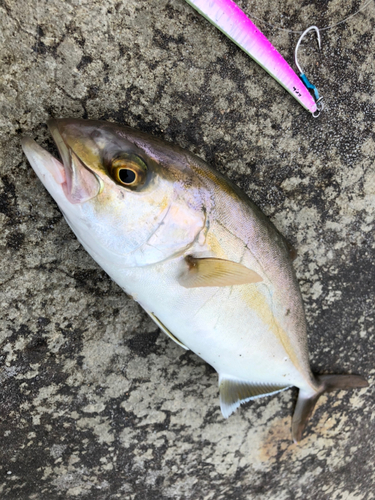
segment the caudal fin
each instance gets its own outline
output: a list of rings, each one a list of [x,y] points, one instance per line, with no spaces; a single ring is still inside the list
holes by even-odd
[[[368,382],[363,377],[355,375],[323,375],[315,377],[319,383],[319,390],[313,397],[306,397],[301,390],[299,394],[292,422],[292,434],[293,440],[296,444],[301,440],[303,432],[306,426],[308,420],[312,414],[314,408],[317,401],[322,394],[326,392],[331,392],[336,390],[368,387]]]

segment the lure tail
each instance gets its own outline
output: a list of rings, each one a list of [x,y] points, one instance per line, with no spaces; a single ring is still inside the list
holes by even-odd
[[[308,420],[312,414],[314,408],[317,401],[321,395],[327,392],[331,392],[336,390],[368,387],[368,382],[363,377],[355,375],[323,375],[315,377],[319,384],[319,390],[311,397],[307,397],[302,390],[300,391],[292,421],[292,434],[293,440],[296,444],[301,440],[303,432],[306,426]]]

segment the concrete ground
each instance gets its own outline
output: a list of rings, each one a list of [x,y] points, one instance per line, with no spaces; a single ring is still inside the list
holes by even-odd
[[[367,500],[375,498],[374,353],[375,80],[375,2],[347,22],[322,33],[322,50],[319,54],[313,35],[305,40],[299,56],[307,74],[325,97],[326,110],[315,120],[266,73],[182,0],[0,0],[0,192],[1,298],[0,357],[1,401],[0,496],[2,500],[112,499],[155,500],[179,499],[252,500]],[[29,166],[20,148],[20,136],[28,133],[53,153],[54,147],[44,122],[50,117],[98,118],[128,124],[190,149],[233,180],[259,205],[297,250],[296,269],[306,306],[312,369],[319,373],[357,373],[368,377],[370,388],[351,392],[338,392],[322,397],[300,446],[290,442],[290,424],[297,393],[296,389],[246,404],[227,420],[222,419],[218,403],[217,377],[212,368],[168,339],[81,248],[58,209]],[[321,0],[297,2],[290,0],[243,0],[239,3],[249,15],[289,29],[302,30],[313,24],[323,27],[335,24],[365,5],[365,0]],[[299,34],[274,29],[257,20],[257,24],[290,63]]]

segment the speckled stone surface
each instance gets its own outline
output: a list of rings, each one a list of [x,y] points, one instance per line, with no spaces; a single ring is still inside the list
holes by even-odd
[[[114,499],[151,500],[240,500],[265,499],[368,500],[375,498],[374,303],[375,273],[374,224],[375,208],[375,3],[339,27],[322,32],[322,50],[319,55],[313,36],[307,38],[300,53],[301,64],[325,97],[326,110],[316,121],[256,64],[182,0],[0,0],[0,238],[1,254],[0,397],[1,403],[0,494],[1,500]],[[371,387],[359,391],[335,393],[322,397],[299,447],[291,443],[290,426],[297,390],[246,404],[227,420],[222,419],[218,403],[217,377],[212,368],[190,352],[186,352],[170,341],[93,261],[80,246],[22,154],[19,138],[26,132],[51,151],[55,150],[44,123],[50,116],[97,118],[125,123],[174,142],[194,152],[236,182],[256,202],[297,249],[295,265],[306,305],[312,368],[319,373],[358,373],[367,377]],[[321,27],[334,24],[366,3],[355,0],[338,1],[244,0],[239,3],[249,14],[287,28],[301,31],[313,23]],[[257,24],[289,62],[299,35]]]

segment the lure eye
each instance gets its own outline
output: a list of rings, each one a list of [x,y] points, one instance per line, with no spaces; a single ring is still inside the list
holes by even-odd
[[[146,180],[147,172],[147,166],[143,160],[139,156],[128,154],[121,154],[112,160],[109,170],[110,175],[115,182],[123,186],[133,189],[144,184]]]

